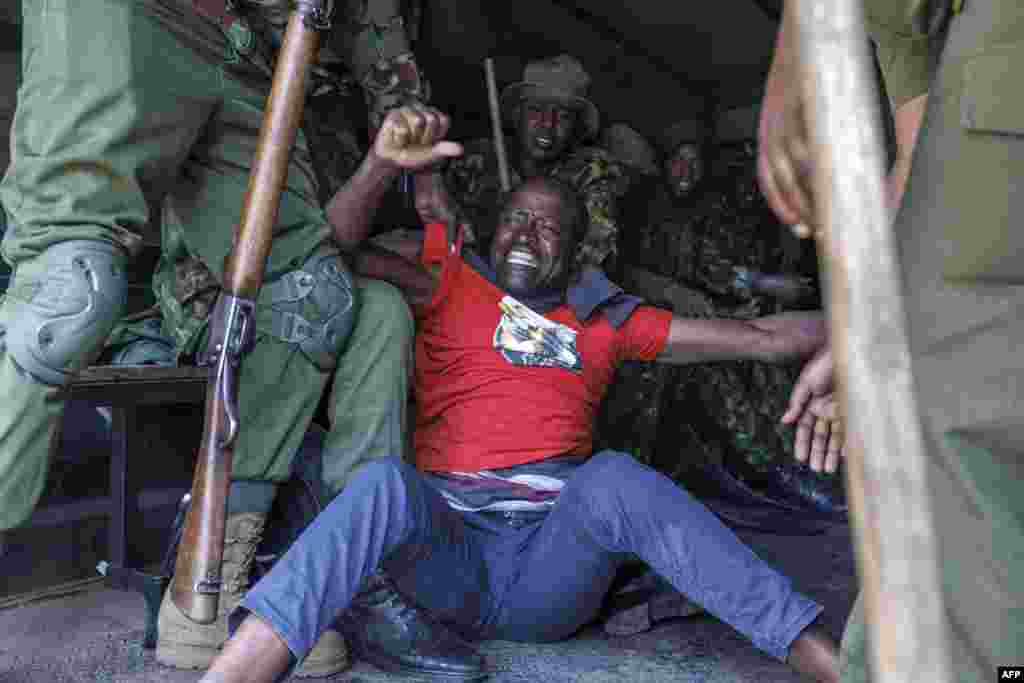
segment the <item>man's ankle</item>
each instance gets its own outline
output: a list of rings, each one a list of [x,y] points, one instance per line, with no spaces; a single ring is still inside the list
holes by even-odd
[[[816,620],[801,632],[791,645],[787,663],[790,667],[812,680],[822,683],[839,683],[839,649],[837,643]]]
[[[271,683],[279,678],[288,668],[292,661],[291,655],[285,642],[268,623],[254,614],[250,614],[239,627],[236,633],[226,644],[199,683]]]

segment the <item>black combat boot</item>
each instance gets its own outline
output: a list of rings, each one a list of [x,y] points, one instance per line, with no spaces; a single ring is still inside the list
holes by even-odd
[[[431,677],[451,681],[469,681],[482,679],[488,675],[483,658],[472,646],[399,593],[392,583],[381,571],[368,579],[349,607],[335,623],[344,635],[353,655],[389,672]]]

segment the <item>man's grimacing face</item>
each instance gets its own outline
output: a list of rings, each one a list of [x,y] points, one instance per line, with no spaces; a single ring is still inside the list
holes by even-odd
[[[563,210],[563,199],[557,190],[538,182],[529,182],[511,196],[498,217],[496,229],[490,250],[491,262],[496,272],[499,285],[508,292],[521,295],[560,284],[567,272],[574,226],[567,224],[565,219],[568,212]]]
[[[518,132],[522,155],[537,162],[545,162],[555,160],[565,153],[574,139],[578,117],[578,112],[570,106],[561,102],[533,99],[527,99],[520,103]]]

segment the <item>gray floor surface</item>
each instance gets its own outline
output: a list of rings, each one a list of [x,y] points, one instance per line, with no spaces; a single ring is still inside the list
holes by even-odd
[[[501,642],[487,642],[480,646],[494,672],[493,683],[552,683],[629,681],[635,683],[700,682],[780,683],[800,680],[786,666],[760,653],[729,627],[706,615],[660,623],[650,632],[629,637],[607,637],[598,626],[590,626],[571,640],[555,644],[535,645]],[[141,597],[127,592],[98,588],[67,597],[0,611],[0,683],[106,683],[195,682],[201,674],[171,670],[156,664],[152,652],[141,647],[144,623]],[[851,542],[847,526],[835,525],[825,535],[799,537],[740,533],[762,557],[786,572],[800,588],[825,606],[825,624],[838,639],[856,592]],[[359,661],[350,671],[322,681],[360,683],[390,683],[415,679],[387,674]]]

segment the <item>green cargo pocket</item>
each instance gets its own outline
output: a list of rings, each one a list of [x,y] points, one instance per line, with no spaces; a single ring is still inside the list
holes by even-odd
[[[1020,75],[1024,65],[1024,41],[996,46],[965,62],[960,103],[960,123],[963,131],[959,158],[946,160],[954,166],[947,171],[947,191],[952,193],[953,205],[962,208],[959,216],[951,217],[944,228],[950,247],[944,262],[943,274],[948,280],[1024,284],[1024,231],[1019,227],[1024,214],[1024,91],[1021,87]]]

